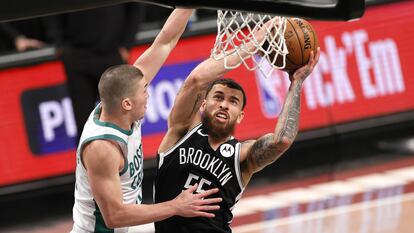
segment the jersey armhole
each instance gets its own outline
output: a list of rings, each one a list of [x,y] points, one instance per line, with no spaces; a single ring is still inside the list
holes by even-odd
[[[166,151],[164,152],[159,153],[159,156],[158,167],[159,169],[162,165],[164,161],[164,158],[168,156],[170,154],[178,147],[182,144],[201,127],[202,123],[197,124],[194,128],[189,131],[172,147]]]
[[[241,143],[239,141],[236,145],[235,152],[235,160],[234,158],[235,163],[234,165],[237,178],[239,186],[242,191],[244,190],[244,188],[241,175],[240,160]]]
[[[126,145],[127,144],[125,140],[115,135],[109,134],[105,134],[101,135],[95,136],[85,139],[79,147],[78,152],[78,158],[79,162],[83,168],[84,169],[86,170],[86,168],[84,164],[83,163],[82,156],[82,152],[84,147],[91,142],[95,140],[107,140],[116,141],[121,143],[124,145]],[[124,154],[123,153],[124,159],[124,166],[123,168],[119,173],[120,176],[126,172],[128,167],[128,158],[125,158]]]

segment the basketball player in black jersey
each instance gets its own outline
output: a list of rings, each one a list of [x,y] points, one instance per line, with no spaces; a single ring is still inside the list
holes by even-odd
[[[240,142],[232,136],[236,124],[241,123],[244,116],[243,110],[246,104],[246,96],[240,85],[229,79],[220,78],[229,70],[224,68],[223,60],[219,61],[209,58],[197,66],[187,78],[177,96],[173,107],[168,119],[168,130],[160,145],[158,152],[158,169],[155,184],[155,202],[161,202],[172,199],[179,193],[197,183],[198,187],[197,192],[213,188],[219,188],[218,196],[223,200],[220,204],[220,209],[214,212],[215,218],[204,218],[200,217],[188,219],[176,216],[155,223],[156,233],[178,232],[183,233],[210,232],[231,232],[230,224],[233,218],[231,211],[240,198],[243,191],[254,173],[259,171],[279,158],[292,144],[297,134],[300,114],[300,92],[304,81],[312,71],[319,59],[320,52],[318,47],[317,54],[311,54],[310,62],[289,75],[291,83],[285,101],[274,130],[256,140],[251,140]],[[239,56],[232,56],[227,61],[230,67],[240,62]],[[265,36],[257,34],[256,39]],[[253,45],[249,44],[249,48],[253,50]],[[247,53],[241,56],[249,57]]]

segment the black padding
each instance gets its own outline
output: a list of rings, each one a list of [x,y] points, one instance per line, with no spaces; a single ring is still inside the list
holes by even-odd
[[[244,11],[265,13],[278,15],[293,16],[325,20],[349,20],[362,17],[365,10],[365,0],[320,0],[318,5],[315,0],[134,0],[137,2],[144,2],[159,5],[173,7],[201,8],[214,9],[230,9]],[[5,1],[0,1],[0,21],[6,21],[66,12],[98,7],[114,4],[118,4],[133,1],[129,0],[7,0]]]
[[[244,11],[274,14],[275,15],[294,16],[314,19],[329,20],[337,20],[344,21],[361,18],[365,11],[365,0],[322,0],[318,1],[314,0],[173,0],[151,0],[151,2],[163,5],[169,5],[174,1],[175,6],[182,7],[207,8],[214,9],[230,9]]]

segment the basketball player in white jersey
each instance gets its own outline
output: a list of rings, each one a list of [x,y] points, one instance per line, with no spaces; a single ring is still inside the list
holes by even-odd
[[[210,211],[220,208],[216,203],[222,200],[219,198],[205,198],[219,190],[213,189],[197,194],[192,193],[197,189],[197,185],[191,186],[188,190],[165,202],[153,205],[147,205],[141,204],[142,196],[141,190],[143,174],[143,154],[141,140],[141,121],[144,116],[148,96],[147,87],[156,74],[179,39],[193,10],[178,9],[173,11],[153,43],[136,61],[133,65],[121,65],[109,68],[102,76],[99,85],[99,91],[101,102],[91,114],[84,127],[77,151],[77,159],[75,197],[73,212],[74,225],[72,231],[74,233],[101,232],[128,232],[128,226],[137,225],[161,220],[176,215],[187,217],[199,216],[204,217],[215,217]]]
[[[166,233],[173,229],[180,233],[214,232],[231,232],[230,225],[233,217],[231,211],[240,198],[243,191],[254,173],[259,171],[279,158],[292,144],[297,134],[298,130],[300,111],[300,94],[303,83],[312,71],[319,59],[320,53],[319,47],[317,53],[312,53],[309,63],[289,75],[291,83],[280,115],[273,131],[257,139],[240,142],[232,137],[233,131],[236,124],[241,123],[244,116],[243,109],[246,104],[246,96],[240,85],[229,79],[220,78],[229,70],[224,68],[224,59],[219,61],[209,58],[197,66],[187,78],[177,96],[168,120],[168,130],[158,149],[158,170],[155,182],[155,203],[165,201],[196,183],[199,184],[197,191],[219,188],[219,192],[214,195],[223,199],[213,218],[194,218],[188,219],[176,216],[155,223],[156,233]],[[231,56],[227,58],[228,66],[232,67],[241,62],[239,56]],[[259,31],[255,38],[263,38],[263,31]],[[253,45],[249,43],[250,51],[255,51]],[[245,57],[250,56],[242,50],[241,55]]]

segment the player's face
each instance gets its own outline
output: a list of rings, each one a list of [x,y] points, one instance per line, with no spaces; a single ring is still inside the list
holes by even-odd
[[[234,130],[236,123],[240,123],[245,113],[242,111],[243,101],[243,94],[240,90],[233,89],[221,84],[218,84],[213,86],[213,87],[207,96],[205,101],[201,107],[203,122],[206,126],[208,130],[210,135],[215,135],[219,137],[226,137],[232,134]]]
[[[134,96],[132,97],[133,111],[132,110],[135,119],[142,119],[144,116],[147,106],[148,93],[147,91],[148,83],[145,78],[141,78],[135,85],[136,85]]]

